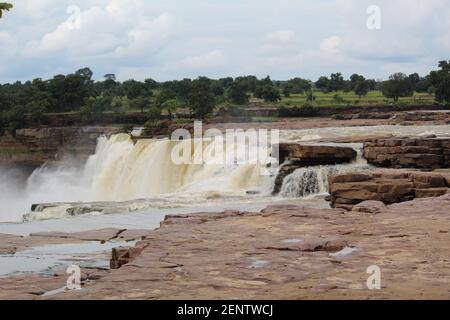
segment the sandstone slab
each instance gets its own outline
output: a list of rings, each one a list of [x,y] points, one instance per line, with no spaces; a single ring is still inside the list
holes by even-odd
[[[378,169],[368,171],[363,173],[353,172],[332,176],[329,179],[329,188],[331,196],[331,202],[333,207],[342,208],[350,210],[356,205],[366,201],[379,201],[388,204],[409,201],[415,198],[434,197],[446,194],[450,189],[448,182],[448,173],[442,172],[425,172],[406,170],[382,169]]]
[[[414,168],[431,170],[450,167],[450,139],[446,138],[400,138],[378,139],[365,143],[363,155],[369,163],[379,167],[400,168]]]

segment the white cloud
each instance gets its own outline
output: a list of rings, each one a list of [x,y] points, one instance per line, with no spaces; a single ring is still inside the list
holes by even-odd
[[[26,46],[24,53],[29,56],[37,56],[57,54],[63,54],[72,59],[80,59],[87,56],[107,55],[116,58],[132,55],[139,55],[151,53],[165,43],[171,35],[173,21],[169,14],[163,13],[155,18],[150,18],[141,14],[141,1],[134,1],[130,3],[122,1],[112,0],[105,7],[94,6],[80,13],[80,28],[74,28],[66,21],[58,25],[55,30],[46,34],[39,40],[30,41]]]
[[[54,4],[54,0],[19,0],[14,2],[14,9],[25,15],[29,18],[40,18],[48,14]]]
[[[216,77],[245,74],[268,75],[280,79],[298,76],[313,78],[339,71],[347,75],[357,72],[373,78],[386,78],[392,70],[408,72],[414,68],[423,74],[436,67],[437,61],[449,58],[450,39],[447,34],[450,27],[450,11],[447,0],[379,0],[375,3],[381,8],[382,30],[367,30],[367,6],[374,4],[372,0],[246,0],[237,1],[171,0],[16,0],[14,9],[0,23],[0,59],[9,61],[0,67],[0,82],[30,79],[34,77],[46,77],[58,73],[68,73],[85,66],[91,67],[97,77],[107,73],[117,73],[120,79],[125,77],[165,79],[191,77],[203,74]],[[67,28],[67,6],[77,4],[81,10],[81,30]],[[283,19],[272,19],[275,14],[282,15]]]
[[[339,51],[339,47],[342,41],[342,39],[338,36],[332,36],[323,40],[320,46],[320,50],[324,52],[325,53],[332,53],[330,54],[338,53]]]
[[[223,53],[219,50],[213,50],[213,51],[200,55],[187,57],[177,63],[175,63],[168,68],[178,68],[201,69],[222,66],[225,62],[225,57]]]
[[[266,41],[273,43],[282,44],[286,44],[291,42],[295,39],[295,35],[294,31],[290,30],[281,30],[283,31],[279,31],[269,32],[266,36]]]

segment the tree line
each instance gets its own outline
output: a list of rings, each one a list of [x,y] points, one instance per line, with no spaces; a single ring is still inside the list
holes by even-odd
[[[259,98],[268,103],[280,102],[283,96],[288,97],[292,94],[306,94],[307,101],[314,102],[316,91],[329,92],[343,91],[348,92],[352,91],[360,97],[365,96],[370,90],[381,90],[385,97],[398,101],[400,97],[412,96],[416,92],[427,92],[435,95],[438,102],[450,103],[450,61],[441,61],[439,65],[440,70],[434,71],[422,78],[416,73],[409,75],[398,73],[391,75],[387,81],[378,81],[367,79],[362,75],[354,74],[346,81],[340,72],[321,77],[315,82],[297,77],[286,81],[273,81],[269,76],[260,80],[255,76],[229,77],[218,79],[212,79],[205,77],[159,82],[149,78],[143,81],[129,80],[123,82],[117,81],[115,74],[106,74],[101,81],[94,81],[92,69],[84,68],[67,75],[57,75],[47,81],[39,78],[30,81],[0,84],[0,132],[6,129],[13,131],[22,126],[25,115],[29,115],[38,124],[45,114],[75,112],[79,113],[84,121],[94,123],[99,120],[104,112],[126,113],[130,110],[137,110],[148,115],[148,119],[160,119],[162,112],[172,118],[178,109],[188,109],[193,118],[205,119],[218,105],[247,105],[252,97]]]

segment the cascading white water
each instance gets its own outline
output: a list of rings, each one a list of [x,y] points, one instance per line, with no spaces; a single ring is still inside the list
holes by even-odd
[[[327,165],[306,167],[298,169],[284,179],[280,192],[280,196],[287,198],[293,198],[306,197],[314,195],[323,195],[328,193],[329,189],[329,185],[328,180],[330,176],[353,171],[365,170],[370,168],[366,161],[362,155],[362,144],[355,143],[345,144],[346,147],[351,147],[357,151],[357,158],[352,163],[348,164]],[[325,143],[320,145],[343,145],[339,144]]]
[[[211,164],[175,164],[172,158],[172,151],[175,145],[179,143],[168,140],[140,140],[135,144],[125,135],[117,135],[110,138],[100,138],[96,154],[89,159],[86,166],[83,179],[90,187],[93,200],[112,201],[122,201],[143,198],[148,198],[167,194],[182,193],[193,193],[216,192],[243,195],[250,189],[259,189],[265,177],[260,175],[261,166],[257,163],[237,164],[223,164],[222,160]],[[220,158],[222,154],[216,154],[215,157]],[[190,140],[183,143],[191,143]]]
[[[0,172],[0,194],[2,205],[0,209],[0,221],[22,221],[22,215],[28,211],[32,203],[67,202],[118,201],[133,200],[127,204],[129,210],[144,209],[149,206],[160,208],[183,207],[192,204],[203,206],[220,199],[225,203],[234,203],[238,201],[259,201],[263,198],[267,199],[273,189],[274,177],[261,175],[261,164],[249,162],[245,164],[224,163],[198,165],[192,164],[175,165],[171,159],[171,151],[175,143],[168,140],[140,140],[135,143],[126,135],[116,135],[109,138],[103,137],[99,139],[96,151],[85,164],[78,166],[66,164],[56,167],[44,166],[33,173],[28,180],[26,188],[21,185],[15,186],[9,172]],[[358,160],[353,164],[304,168],[299,169],[285,179],[280,195],[282,197],[303,197],[327,192],[327,178],[330,173],[364,169],[366,164],[359,154]],[[280,136],[282,141],[291,142],[302,142],[324,138],[359,135],[370,131],[372,134],[387,133],[394,135],[420,135],[425,132],[440,135],[450,134],[450,126],[405,127],[399,126],[381,126],[368,128],[340,128],[339,130],[328,128],[309,130],[294,130],[282,131]],[[36,219],[45,219],[65,216],[67,207],[62,207],[63,212],[57,208],[50,208],[48,212],[32,217]],[[256,146],[252,146],[248,152],[252,158],[258,151]],[[362,145],[350,145],[359,150]],[[215,158],[221,158],[222,154],[216,154]],[[134,201],[140,198],[146,201]]]
[[[56,168],[45,166],[35,171],[28,180],[27,189],[27,196],[28,209],[32,203],[53,202],[118,202],[147,199],[143,202],[127,203],[127,210],[136,210],[151,206],[164,208],[204,203],[216,199],[248,198],[247,191],[259,194],[270,194],[271,177],[262,175],[264,159],[259,162],[255,159],[262,154],[257,145],[247,145],[247,161],[241,163],[239,159],[230,163],[222,161],[237,150],[224,150],[221,154],[216,147],[223,142],[219,140],[202,141],[204,156],[208,156],[207,163],[201,164],[176,164],[171,157],[174,146],[198,144],[195,140],[178,141],[141,139],[135,143],[127,134],[120,134],[109,137],[99,138],[95,154],[91,156],[83,167],[61,166]],[[46,207],[41,211],[27,215],[27,220],[58,218],[66,216],[69,205],[62,205],[58,207]],[[192,153],[198,150],[193,146]]]
[[[296,198],[307,197],[313,195],[323,195],[328,193],[328,179],[330,176],[347,172],[368,169],[369,165],[362,163],[355,163],[348,165],[339,165],[319,166],[302,168],[298,169],[284,179],[282,187],[279,195],[286,198]]]

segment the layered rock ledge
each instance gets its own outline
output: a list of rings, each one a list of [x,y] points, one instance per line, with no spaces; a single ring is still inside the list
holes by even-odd
[[[364,150],[363,155],[370,164],[381,167],[400,168],[414,168],[431,170],[441,168],[450,168],[450,138],[434,138],[400,138],[378,139],[364,144]]]
[[[390,169],[378,169],[362,172],[355,172],[336,175],[329,178],[329,188],[331,196],[331,203],[332,207],[350,210],[356,205],[366,201],[379,201],[385,204],[390,204],[408,201],[418,198],[423,198],[440,196],[450,192],[450,172],[426,172]]]
[[[282,187],[285,178],[296,170],[302,167],[324,165],[333,165],[337,164],[348,163],[356,159],[357,153],[353,148],[332,146],[308,145],[304,145],[293,143],[284,143],[274,146],[273,154],[279,154],[279,162],[281,166],[275,181],[273,193],[275,195],[279,193]]]
[[[33,233],[26,237],[22,236],[7,234],[0,234],[0,254],[12,254],[30,248],[48,245],[77,243],[88,242],[104,242],[117,240],[122,241],[126,241],[141,240],[150,231],[146,230],[131,230],[111,228],[96,230],[73,233],[59,232],[47,232]]]
[[[39,167],[45,163],[57,162],[63,159],[67,156],[77,159],[84,160],[95,151],[98,137],[102,135],[110,135],[118,132],[120,128],[108,127],[45,127],[43,128],[21,129],[16,131],[15,137],[10,135],[0,136],[0,164],[11,164],[35,167]]]

